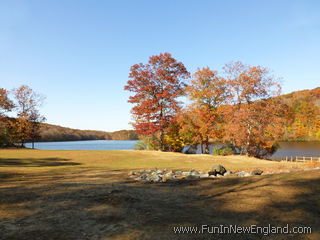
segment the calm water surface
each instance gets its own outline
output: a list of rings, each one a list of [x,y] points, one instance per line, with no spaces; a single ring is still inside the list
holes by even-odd
[[[135,140],[89,140],[87,141],[76,141],[54,142],[36,142],[35,144],[35,148],[37,149],[54,150],[129,150],[134,149],[134,147],[137,141]],[[31,148],[32,144],[27,142],[26,147]]]
[[[55,142],[43,142],[35,143],[35,149],[60,150],[129,150],[133,149],[137,141],[135,140],[92,140],[88,141],[77,141]],[[280,149],[270,158],[275,159],[285,159],[286,156],[291,157],[289,156],[314,157],[320,157],[320,142],[280,142]],[[27,143],[26,146],[31,148],[31,143]],[[212,153],[213,145],[210,149]]]

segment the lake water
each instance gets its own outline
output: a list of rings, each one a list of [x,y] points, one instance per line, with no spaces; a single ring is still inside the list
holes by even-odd
[[[133,149],[137,141],[135,140],[91,140],[89,141],[77,141],[55,142],[35,142],[35,149],[60,150],[129,150]],[[280,149],[270,158],[275,159],[285,159],[286,156],[291,157],[299,156],[312,157],[320,157],[320,142],[280,142]],[[31,148],[31,143],[27,143],[25,146]],[[211,149],[212,152],[212,146]]]
[[[134,149],[134,147],[137,141],[135,140],[90,140],[86,141],[76,141],[54,142],[35,142],[33,146],[37,149],[56,150],[129,150]],[[30,148],[32,147],[32,143],[28,143],[27,142],[26,147]]]

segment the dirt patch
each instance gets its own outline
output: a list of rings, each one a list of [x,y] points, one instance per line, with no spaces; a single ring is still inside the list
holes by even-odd
[[[317,239],[320,231],[318,221],[320,205],[319,185],[320,181],[319,171],[298,172],[287,174],[270,175],[245,178],[216,179],[168,183],[146,184],[124,181],[127,176],[127,172],[122,172],[90,171],[81,174],[58,178],[53,182],[46,176],[39,186],[35,182],[30,186],[25,186],[23,181],[17,186],[12,187],[8,182],[0,190],[1,199],[0,228],[1,234],[0,239],[130,239],[205,239],[212,238],[212,234],[173,234],[173,227],[180,226],[191,226],[231,224],[243,225],[254,224],[264,226],[270,224],[277,226],[282,226],[288,223],[294,226],[312,226],[313,234],[304,235],[300,234],[262,236],[264,235],[218,235],[219,239],[289,239]],[[106,177],[93,178],[95,174]],[[37,182],[42,176],[34,176]],[[33,178],[28,178],[26,182],[31,183]]]

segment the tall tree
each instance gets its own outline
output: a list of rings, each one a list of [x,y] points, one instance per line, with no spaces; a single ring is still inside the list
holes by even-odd
[[[175,59],[168,53],[164,53],[155,56],[151,56],[147,64],[134,64],[131,68],[128,82],[124,89],[134,93],[134,95],[129,98],[128,102],[135,104],[131,111],[135,121],[133,124],[138,134],[150,136],[158,136],[161,151],[164,150],[164,135],[173,118],[180,107],[178,98],[183,95],[185,84],[182,82],[189,77],[189,73],[183,64]]]
[[[18,88],[13,90],[14,95],[16,103],[17,117],[16,121],[13,122],[15,131],[16,140],[20,142],[23,147],[24,143],[28,140],[32,140],[32,144],[39,134],[40,123],[44,121],[45,119],[39,112],[38,108],[42,105],[44,98],[43,96],[37,93],[27,85],[23,85]]]
[[[221,139],[222,131],[222,118],[218,108],[225,104],[230,94],[229,93],[228,86],[226,80],[219,76],[217,72],[212,70],[208,67],[198,70],[193,76],[188,86],[186,91],[189,98],[193,103],[179,114],[178,121],[181,126],[180,132],[194,144],[200,144],[205,146],[204,152],[209,153],[208,145],[210,139],[215,140]]]
[[[281,101],[279,97],[281,90],[279,81],[271,75],[268,69],[260,66],[249,66],[245,65],[240,62],[236,62],[227,65],[224,67],[228,82],[231,88],[233,94],[231,100],[232,106],[226,108],[226,115],[225,135],[224,140],[240,148],[241,152],[252,156],[261,157],[273,153],[277,139],[283,135],[285,127],[285,116],[287,111],[287,107]]]

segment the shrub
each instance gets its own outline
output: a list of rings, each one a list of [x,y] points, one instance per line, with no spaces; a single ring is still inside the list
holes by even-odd
[[[232,148],[230,147],[222,147],[220,148],[214,148],[213,150],[213,154],[216,155],[223,155],[221,156],[232,155],[234,153]]]
[[[157,144],[156,140],[150,137],[148,137],[138,141],[135,146],[135,150],[158,150],[159,148],[159,144]]]

